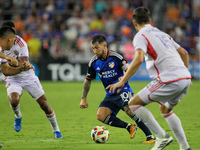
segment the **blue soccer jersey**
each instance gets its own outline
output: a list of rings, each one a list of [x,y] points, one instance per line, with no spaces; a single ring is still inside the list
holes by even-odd
[[[119,81],[119,77],[123,76],[124,75],[124,71],[127,69],[128,65],[127,61],[124,58],[124,57],[114,51],[112,51],[108,50],[107,58],[104,60],[99,60],[97,56],[93,56],[88,65],[88,69],[86,77],[87,80],[91,80],[96,78],[96,74],[98,74],[105,88],[109,85],[112,84],[113,84]],[[121,91],[128,91],[133,93],[133,92],[128,82],[127,81]],[[110,93],[105,89],[107,94],[105,95],[111,95],[115,93]],[[116,91],[115,92],[116,94]]]

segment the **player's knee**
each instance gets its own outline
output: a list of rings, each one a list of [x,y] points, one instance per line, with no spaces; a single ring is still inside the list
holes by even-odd
[[[97,120],[98,120],[102,122],[104,121],[106,117],[102,114],[97,114]]]
[[[159,107],[160,111],[162,114],[166,114],[170,112],[171,112],[172,109],[170,109],[164,105],[160,105]]]
[[[13,108],[16,108],[18,106],[20,97],[19,94],[10,94],[9,97],[10,103]]]
[[[48,107],[50,107],[47,101],[45,100],[41,100],[39,103],[40,107],[45,111],[46,114],[50,108]]]
[[[19,105],[19,101],[13,101],[15,100],[11,101],[11,105],[14,109],[15,108]]]

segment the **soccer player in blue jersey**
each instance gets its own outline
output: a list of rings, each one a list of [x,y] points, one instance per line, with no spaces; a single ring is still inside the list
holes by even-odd
[[[102,35],[97,35],[92,38],[91,43],[92,49],[95,54],[90,61],[88,65],[88,71],[84,82],[82,98],[79,107],[82,108],[88,108],[88,103],[86,98],[91,86],[91,80],[96,78],[96,74],[98,74],[105,88],[110,84],[118,82],[120,78],[124,75],[124,71],[127,70],[129,65],[125,59],[119,54],[113,51],[107,49],[107,45],[106,38]],[[147,127],[130,109],[128,105],[128,101],[133,96],[133,92],[128,82],[127,81],[120,93],[115,92],[110,94],[106,89],[106,96],[99,106],[97,113],[97,119],[102,122],[111,126],[127,129],[130,134],[130,138],[135,138],[135,133],[137,128],[136,125],[127,123],[121,120],[116,116],[121,109],[125,111],[127,115],[133,119],[136,123],[138,127],[142,129],[145,134],[147,138],[143,143],[154,143],[155,141],[153,136],[150,131]]]

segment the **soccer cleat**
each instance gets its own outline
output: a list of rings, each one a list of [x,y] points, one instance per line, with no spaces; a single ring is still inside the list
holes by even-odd
[[[137,127],[135,124],[132,124],[130,127],[130,139],[134,138],[136,133]]]
[[[16,132],[19,132],[21,129],[21,123],[22,117],[20,118],[16,118],[15,116],[14,128]]]
[[[2,145],[4,144],[0,143],[0,149],[4,146]]]
[[[54,132],[55,138],[63,138],[63,137],[60,131],[56,131]]]
[[[156,139],[152,136],[148,136],[146,140],[147,141],[142,142],[145,143],[155,143],[156,141]]]
[[[162,138],[156,138],[156,141],[154,147],[150,150],[162,150],[167,146],[173,141],[173,138],[168,134],[166,134],[165,138],[161,139]]]

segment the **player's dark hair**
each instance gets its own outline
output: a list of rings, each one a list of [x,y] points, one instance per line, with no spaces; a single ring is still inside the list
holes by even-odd
[[[137,8],[133,11],[133,15],[132,16],[133,20],[135,20],[138,24],[149,23],[150,21],[150,12],[147,8],[143,7],[139,7]]]
[[[4,26],[5,27],[1,27],[0,30],[0,38],[4,38],[10,35],[15,35],[16,34],[15,31],[12,27]]]
[[[8,26],[11,27],[15,28],[15,24],[11,21],[5,21],[2,25],[2,27]]]
[[[93,37],[91,41],[92,45],[93,44],[97,42],[99,43],[106,42],[106,40],[105,36],[101,35],[97,35]]]

